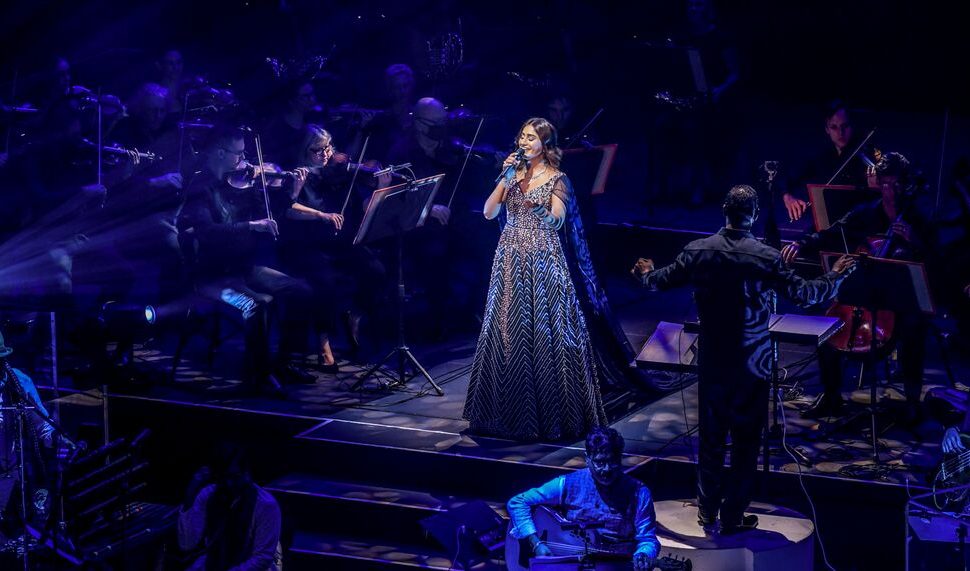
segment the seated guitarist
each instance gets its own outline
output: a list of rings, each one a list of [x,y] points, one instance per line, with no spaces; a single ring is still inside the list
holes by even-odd
[[[656,534],[656,516],[650,491],[644,484],[622,472],[621,463],[624,440],[614,428],[596,427],[586,436],[586,468],[565,476],[558,477],[537,488],[530,489],[510,499],[507,505],[511,521],[511,535],[517,539],[528,539],[536,556],[552,556],[552,550],[540,540],[532,515],[532,507],[538,505],[559,506],[565,518],[572,521],[594,522],[604,524],[602,531],[615,537],[618,541],[636,544],[632,554],[634,568],[638,571],[653,570],[660,547]]]

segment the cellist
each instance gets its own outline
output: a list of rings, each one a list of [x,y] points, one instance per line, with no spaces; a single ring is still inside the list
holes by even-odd
[[[856,207],[826,230],[808,234],[782,249],[783,260],[789,264],[798,256],[813,255],[823,250],[854,252],[864,251],[881,257],[920,261],[930,242],[929,225],[919,216],[912,197],[914,185],[909,161],[899,152],[877,153],[875,166],[869,178],[869,185],[880,192],[879,198]],[[894,330],[900,374],[903,381],[906,400],[905,421],[914,422],[921,418],[920,400],[922,388],[925,351],[926,319],[921,313],[894,315]],[[840,389],[842,381],[842,353],[828,344],[819,349],[819,368],[824,391],[802,415],[812,418],[839,416],[844,404]],[[866,371],[873,372],[873,367],[866,367]]]

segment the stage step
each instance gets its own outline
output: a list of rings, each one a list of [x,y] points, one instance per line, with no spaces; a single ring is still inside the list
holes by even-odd
[[[329,479],[415,490],[435,490],[441,493],[469,497],[506,499],[530,487],[537,486],[557,476],[564,475],[585,465],[583,447],[514,442],[506,440],[473,436],[447,431],[408,429],[394,426],[332,420],[299,435],[290,446],[289,465],[295,470],[316,474]],[[652,458],[630,454],[624,456],[624,466],[631,470],[649,463]]]
[[[279,478],[265,487],[278,499],[290,527],[305,532],[338,532],[344,534],[359,535],[374,539],[435,546],[435,541],[428,538],[420,523],[422,519],[463,506],[475,500],[411,490],[389,488],[329,480],[312,474],[296,473]],[[505,508],[501,502],[487,502],[490,507],[505,518]],[[373,522],[381,522],[377,527]]]
[[[292,545],[286,555],[286,571],[315,571],[323,569],[330,571],[387,571],[391,569],[428,569],[442,571],[448,571],[454,568],[450,555],[437,550],[405,544],[382,543],[341,535],[332,535],[308,533],[298,533],[294,536]],[[506,568],[497,562],[478,563],[470,568],[476,571],[500,571]]]

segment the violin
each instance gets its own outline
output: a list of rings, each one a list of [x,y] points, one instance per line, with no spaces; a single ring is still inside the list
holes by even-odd
[[[150,151],[139,151],[136,149],[130,149],[116,145],[106,145],[102,147],[102,151],[115,157],[121,158],[128,157],[133,159],[136,158],[140,161],[148,161],[152,162],[162,160],[162,157]],[[81,139],[80,143],[83,147],[97,149],[97,144],[87,139]]]
[[[265,162],[261,165],[255,165],[243,160],[237,169],[230,171],[225,175],[227,183],[232,187],[243,190],[257,187],[261,179],[265,177],[267,186],[271,188],[280,188],[284,180],[296,177],[295,171],[285,171],[274,163]]]
[[[359,174],[373,175],[383,168],[380,162],[373,159],[360,162],[353,162],[347,154],[339,153],[335,153],[331,159],[331,164],[337,168],[344,168],[348,173],[359,169]],[[370,176],[361,183],[370,188],[376,188],[378,184],[378,177]],[[325,167],[321,166],[311,167],[309,172],[320,175]]]

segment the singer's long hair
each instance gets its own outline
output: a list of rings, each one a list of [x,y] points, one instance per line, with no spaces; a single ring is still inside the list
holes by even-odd
[[[523,131],[526,126],[532,126],[543,143],[543,149],[544,159],[554,168],[558,169],[560,165],[562,156],[562,151],[558,145],[557,133],[556,129],[547,119],[539,117],[534,117],[525,121],[519,130],[516,136],[515,145],[517,145]]]

